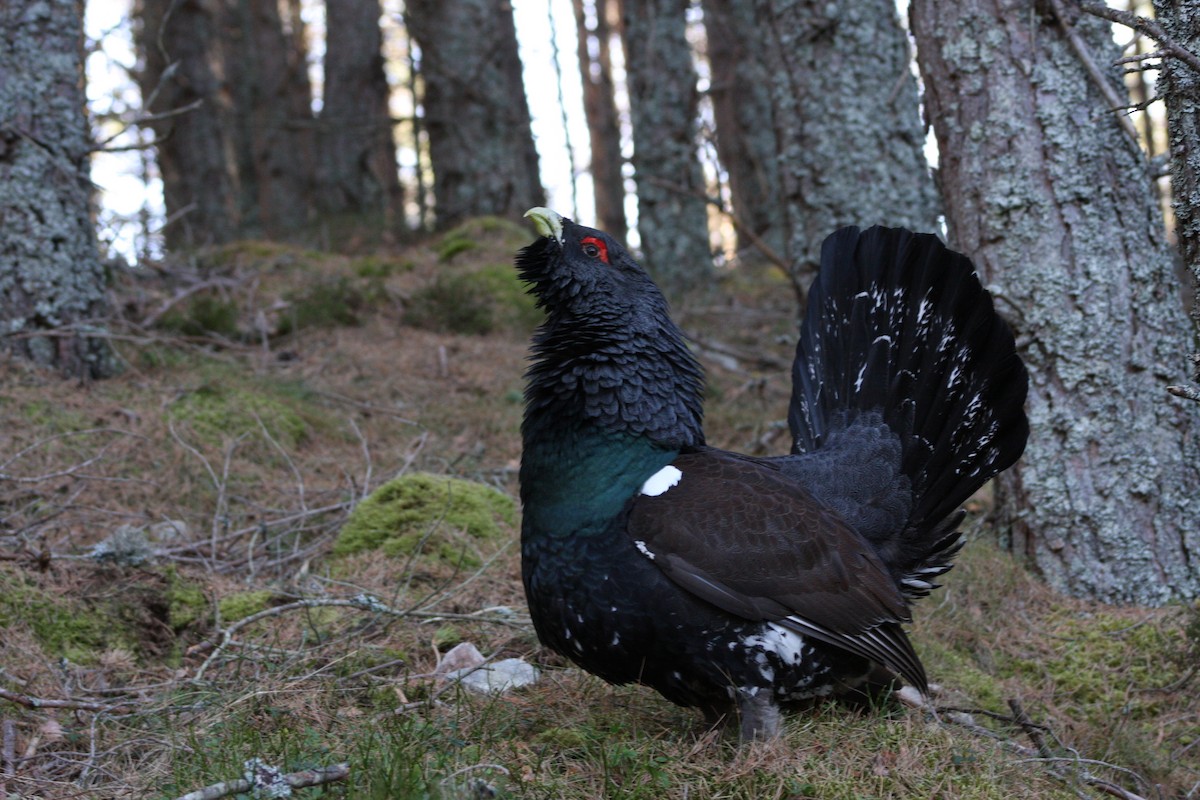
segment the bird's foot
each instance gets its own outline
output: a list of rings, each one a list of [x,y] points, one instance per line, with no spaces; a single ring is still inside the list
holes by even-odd
[[[781,730],[781,713],[770,689],[755,687],[746,687],[737,689],[737,704],[740,717],[740,740],[742,744],[753,741],[766,741],[778,738]]]

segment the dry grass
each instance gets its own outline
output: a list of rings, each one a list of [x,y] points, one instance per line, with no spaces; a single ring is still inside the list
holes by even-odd
[[[333,558],[330,547],[352,506],[371,489],[402,472],[420,470],[483,481],[515,496],[525,335],[519,316],[499,318],[487,336],[438,332],[402,324],[415,297],[450,270],[472,271],[507,261],[520,236],[502,223],[483,221],[406,253],[354,259],[251,243],[210,254],[190,278],[179,270],[122,284],[124,375],[82,387],[7,361],[0,368],[0,797],[171,797],[237,776],[254,756],[288,771],[349,763],[349,778],[298,792],[310,797],[467,797],[592,798],[1065,798],[1084,796],[1200,797],[1200,719],[1193,700],[1200,643],[1200,611],[1106,608],[1053,595],[991,544],[983,521],[946,587],[919,608],[914,636],[935,680],[945,686],[938,715],[890,704],[862,710],[830,704],[790,717],[783,742],[744,749],[644,688],[606,686],[539,647],[525,617],[514,531],[487,551],[480,569],[367,554]],[[786,285],[757,275],[682,314],[710,368],[709,433],[713,442],[748,451],[782,451],[791,340],[792,295]],[[458,641],[471,641],[491,658],[522,657],[544,669],[538,685],[493,699],[472,696],[434,675],[441,656]]]

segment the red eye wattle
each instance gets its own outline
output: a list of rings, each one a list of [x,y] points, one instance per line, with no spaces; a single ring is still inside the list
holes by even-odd
[[[587,237],[581,240],[581,249],[584,254],[590,258],[596,258],[608,265],[609,261],[607,246],[604,241],[596,237]]]

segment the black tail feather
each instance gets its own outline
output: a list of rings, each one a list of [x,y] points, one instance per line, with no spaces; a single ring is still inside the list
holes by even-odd
[[[877,227],[864,231],[847,227],[830,236],[824,244],[820,274],[813,286],[793,368],[793,395],[789,412],[794,454],[814,454],[834,440],[883,424],[899,441],[898,480],[907,483],[911,493],[903,511],[907,518],[865,532],[896,572],[933,571],[957,549],[953,525],[942,524],[974,491],[1021,456],[1029,429],[1023,410],[1028,380],[1008,325],[999,317],[967,258],[946,248],[935,235]],[[862,470],[879,470],[880,465],[864,463]]]

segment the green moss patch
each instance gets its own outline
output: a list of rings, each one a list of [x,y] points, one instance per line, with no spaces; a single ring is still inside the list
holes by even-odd
[[[272,605],[275,593],[269,590],[257,590],[236,593],[222,598],[217,603],[222,622],[231,622],[243,619],[268,608]]]
[[[306,329],[358,325],[368,304],[367,293],[346,277],[337,277],[318,281],[300,290],[288,294],[289,308],[280,316],[276,330],[276,334],[283,335]]]
[[[1050,679],[1061,697],[1088,706],[1107,709],[1123,707],[1128,715],[1151,711],[1151,704],[1128,702],[1126,693],[1130,685],[1147,689],[1169,682],[1171,673],[1164,669],[1163,655],[1180,647],[1178,632],[1167,632],[1155,625],[1131,623],[1129,618],[1106,613],[1080,615],[1064,612],[1049,620],[1051,627],[1043,632],[1045,651],[1038,659],[1014,660],[1005,668],[1030,679]],[[1113,674],[1122,676],[1118,682],[1113,680]]]
[[[180,576],[173,565],[168,567],[166,572],[167,586],[165,594],[168,605],[168,620],[173,629],[179,631],[203,618],[209,612],[209,602],[201,586]]]
[[[198,336],[215,335],[236,340],[240,335],[238,324],[240,312],[236,303],[231,300],[209,294],[194,297],[190,302],[174,308],[163,316],[158,322],[158,327],[187,336]]]
[[[389,556],[420,556],[451,565],[477,566],[482,562],[479,544],[502,539],[515,523],[515,504],[512,498],[486,485],[456,478],[425,473],[412,473],[397,478],[381,486],[357,506],[340,532],[334,547],[334,554],[345,555],[377,549]]]
[[[22,575],[2,574],[0,578],[0,631],[23,628],[29,631],[49,657],[64,658],[77,664],[92,664],[107,650],[120,649],[138,653],[141,649],[138,633],[131,625],[143,615],[143,609],[122,608],[122,602],[136,603],[144,599],[139,593],[131,593],[127,598],[116,597],[90,602],[55,593],[39,587]]]
[[[168,417],[178,422],[185,422],[199,435],[208,441],[218,441],[247,434],[260,433],[264,427],[280,445],[291,449],[307,440],[311,427],[309,419],[296,408],[293,402],[278,395],[247,387],[239,387],[213,382],[201,386],[185,395],[170,405],[167,411]]]
[[[529,243],[533,234],[529,228],[500,217],[490,216],[484,216],[468,220],[446,232],[438,241],[434,248],[441,262],[451,262],[457,255],[479,248],[496,249],[511,253]]]
[[[462,272],[443,271],[430,284],[415,291],[411,297],[405,321],[413,326],[435,331],[476,335],[485,335],[498,330],[513,331],[529,331],[543,318],[533,297],[529,295],[510,264],[488,264],[479,268]]]

